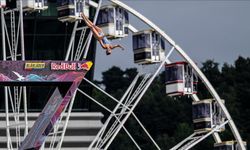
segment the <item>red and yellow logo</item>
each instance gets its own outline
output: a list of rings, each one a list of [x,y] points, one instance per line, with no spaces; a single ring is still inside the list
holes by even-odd
[[[92,68],[93,63],[89,61],[88,62],[81,64],[82,63],[78,63],[78,70],[90,70],[91,66]]]
[[[37,62],[28,62],[30,63],[25,63],[25,70],[41,69],[44,69],[45,67],[45,63]]]

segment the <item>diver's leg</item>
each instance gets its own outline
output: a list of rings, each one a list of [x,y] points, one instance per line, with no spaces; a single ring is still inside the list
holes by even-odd
[[[81,15],[83,19],[88,26],[95,26],[92,21],[87,18],[82,12]]]
[[[93,33],[95,38],[99,41],[101,41],[103,38],[103,36],[100,36],[98,31],[93,27],[90,28],[92,32]]]
[[[92,27],[94,27],[93,23],[88,21],[84,20],[87,26],[91,28]]]
[[[101,40],[105,37],[105,34],[104,34],[102,29],[95,25],[96,26],[93,26],[98,33],[103,33],[102,37],[101,35],[99,35],[98,39]]]
[[[85,21],[86,24],[90,29],[93,33],[96,38],[98,39],[96,40],[102,40],[104,36],[105,35],[101,36],[100,35],[100,30],[101,32],[103,31],[99,29],[101,28],[94,26],[96,25],[92,25],[94,24],[90,21],[89,23],[89,21]]]
[[[97,26],[96,25],[94,26],[97,31],[99,32],[103,32],[103,30]]]
[[[92,22],[82,13],[81,15],[85,22],[88,27],[92,30],[94,35],[97,39],[98,40],[102,40],[105,35],[101,36],[98,34],[101,32],[103,32],[102,29],[93,24],[93,22]]]

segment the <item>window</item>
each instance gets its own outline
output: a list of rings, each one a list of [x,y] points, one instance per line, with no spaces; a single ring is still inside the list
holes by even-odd
[[[74,5],[74,0],[57,0],[57,2],[58,6],[69,5]]]
[[[151,48],[150,34],[145,34],[144,37],[144,41],[146,42],[145,45],[142,45],[146,48]]]
[[[124,11],[125,23],[128,24],[129,24],[129,15],[127,11],[125,9]]]
[[[84,5],[84,0],[80,0],[76,1],[76,12],[79,13],[85,11],[83,10],[85,6]]]
[[[109,8],[108,13],[108,23],[114,23],[114,11],[113,10],[115,9]]]
[[[141,34],[137,35],[134,35],[133,38],[133,49],[136,50],[136,49],[149,48],[151,47],[150,40],[150,34]]]
[[[163,38],[161,38],[161,47],[164,51],[165,49],[165,42]]]
[[[139,36],[135,35],[133,37],[133,50],[136,50],[138,47],[138,37]]]
[[[151,59],[151,53],[149,52],[144,52],[140,53],[134,54],[134,60],[137,61],[138,60]]]
[[[108,8],[100,10],[97,22],[97,25],[105,24],[110,23],[114,23],[114,15],[113,8]]]
[[[125,34],[129,34],[129,30],[128,27],[124,27],[124,32]]]
[[[118,30],[122,31],[123,29],[123,25],[124,21],[123,16],[124,18],[124,13],[122,12],[124,12],[122,8],[117,7],[116,10],[116,30]]]
[[[152,32],[152,45],[153,55],[155,56],[159,56],[160,52],[159,53],[160,47],[160,42],[162,41],[159,40],[159,36],[156,32]]]
[[[101,16],[102,20],[101,18],[101,23],[108,23],[108,9],[105,9],[101,15],[102,17]]]
[[[172,66],[170,67],[166,67],[165,73],[166,77],[165,77],[166,79],[166,83],[171,82],[173,82],[179,80],[183,80],[183,75],[182,66]]]
[[[202,104],[193,105],[193,119],[209,118],[210,118],[210,112],[211,114],[210,109],[210,104],[208,103],[200,103]]]
[[[233,150],[233,145],[223,145],[219,146],[217,146],[213,149],[216,150]]]
[[[138,45],[137,38],[137,36],[133,36],[133,50],[137,49]]]

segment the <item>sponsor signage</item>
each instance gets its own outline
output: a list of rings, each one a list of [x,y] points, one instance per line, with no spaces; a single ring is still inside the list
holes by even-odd
[[[25,68],[24,66],[25,70],[41,69],[44,69],[45,67],[45,63],[39,62],[28,62],[26,63],[25,64]]]
[[[18,84],[26,82],[29,82],[34,84],[34,82],[44,82],[46,85],[50,82],[73,82],[73,80],[81,76],[85,75],[85,73],[91,69],[92,63],[91,61],[52,61],[34,60],[32,61],[0,61],[0,85],[4,85],[4,83],[9,84]]]
[[[65,62],[61,63],[57,63],[53,62],[51,64],[51,70],[62,70],[69,71],[73,71],[77,70],[76,63],[63,63]]]
[[[61,63],[56,62],[52,62],[51,65],[51,70],[64,71],[69,71],[84,70],[89,70],[92,65],[92,63],[91,62],[81,63],[72,62],[74,63],[59,62]]]

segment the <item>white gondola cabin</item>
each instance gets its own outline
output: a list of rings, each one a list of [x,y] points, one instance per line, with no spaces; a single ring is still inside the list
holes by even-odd
[[[186,62],[175,62],[177,63],[167,64],[165,66],[166,92],[168,95],[169,96],[175,96],[190,95],[195,94],[197,93],[197,89],[198,79],[195,72],[194,71],[190,65]]]
[[[40,10],[44,10],[48,8],[48,4],[47,0],[22,0],[23,10],[26,11],[34,11],[38,10],[38,11]],[[16,3],[17,3],[17,7],[21,6],[20,5],[20,0],[17,0]]]
[[[114,5],[110,5],[106,6],[103,6],[100,10],[98,18],[96,25],[98,25],[98,27],[102,28],[103,32],[106,34],[107,38],[111,39],[122,38],[126,36],[128,36],[129,15],[127,11],[124,9],[118,6]]]
[[[89,3],[85,0],[57,0],[57,3],[58,19],[63,22],[69,21],[67,22],[73,22],[82,19],[80,13],[84,12],[83,13],[88,17],[89,17]]]
[[[225,116],[218,104],[214,99],[205,99],[207,100],[196,101],[192,103],[192,112],[193,120],[194,132],[199,133],[203,133],[211,131],[213,128],[224,123],[225,119]],[[224,131],[224,127],[222,127],[222,128],[217,131]],[[224,99],[223,102],[224,104]]]
[[[5,8],[6,6],[6,0],[0,0],[0,8]]]
[[[149,29],[151,30],[144,30],[133,34],[133,46],[134,58],[134,62],[138,64],[150,64],[162,62],[165,58],[165,43],[163,39],[158,33],[153,30]]]
[[[226,141],[219,143],[215,143],[214,146],[214,150],[241,150],[240,146],[239,145],[236,141]],[[247,144],[244,140],[243,143],[246,149],[247,149]]]

